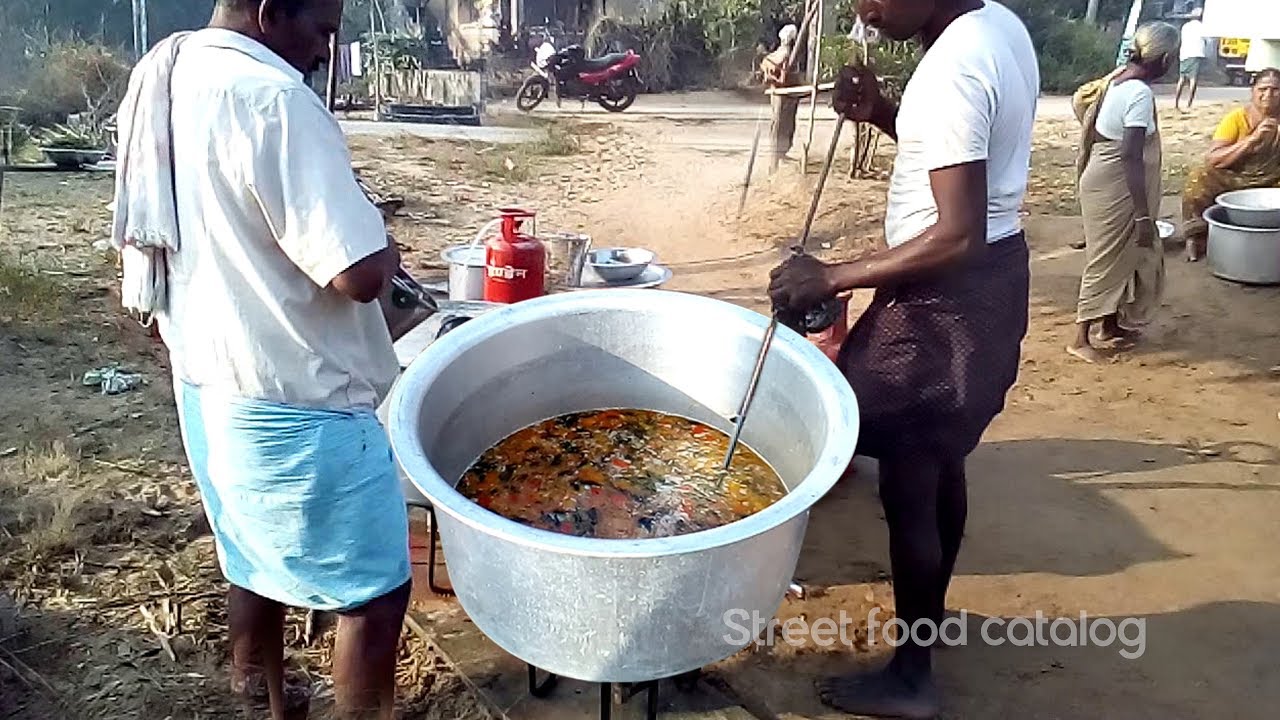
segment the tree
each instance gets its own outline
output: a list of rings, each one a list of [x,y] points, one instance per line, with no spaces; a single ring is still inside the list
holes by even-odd
[[[1085,15],[1085,20],[1090,24],[1096,24],[1100,4],[1099,0],[1088,0],[1088,3]]]

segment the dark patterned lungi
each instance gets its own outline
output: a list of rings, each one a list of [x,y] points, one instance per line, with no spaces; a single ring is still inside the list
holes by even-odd
[[[1029,254],[1023,233],[1016,234],[978,250],[966,265],[936,279],[877,291],[873,301],[851,329],[836,362],[852,386],[859,404],[861,430],[856,454],[881,459],[927,453],[942,459],[967,456],[977,445],[990,422],[1003,410],[1007,392],[1016,381],[1022,340],[1028,327]]]

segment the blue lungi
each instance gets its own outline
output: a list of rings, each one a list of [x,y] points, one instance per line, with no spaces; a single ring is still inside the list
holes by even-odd
[[[183,441],[215,537],[217,554],[223,574],[234,585],[291,606],[330,611],[350,610],[399,588],[411,578],[407,512],[395,464],[384,430],[371,410],[336,411],[304,408],[217,394],[177,380],[175,391]]]

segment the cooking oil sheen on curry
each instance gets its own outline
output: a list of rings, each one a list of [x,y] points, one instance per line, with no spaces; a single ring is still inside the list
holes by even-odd
[[[774,470],[750,449],[740,443],[729,470],[720,469],[730,440],[723,432],[684,418],[651,411],[633,410],[607,410],[564,415],[520,430],[484,453],[464,475],[457,488],[463,495],[495,513],[533,527],[582,537],[628,539],[674,536],[714,528],[755,514],[781,499],[787,490]]]

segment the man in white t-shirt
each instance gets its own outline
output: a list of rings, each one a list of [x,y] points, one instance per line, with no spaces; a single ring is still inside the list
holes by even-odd
[[[1182,26],[1179,75],[1175,96],[1175,108],[1180,109],[1182,95],[1184,90],[1189,88],[1189,93],[1186,110],[1191,109],[1198,87],[1198,78],[1206,58],[1206,45],[1202,20],[1202,11],[1199,7],[1191,11],[1191,19]]]
[[[773,271],[769,294],[776,310],[793,315],[855,288],[875,288],[875,298],[850,332],[836,362],[855,391],[862,420],[857,454],[878,458],[880,492],[889,529],[896,616],[911,626],[922,621],[941,628],[947,591],[961,543],[967,511],[965,461],[992,419],[1003,409],[1006,393],[1015,381],[1028,320],[1029,259],[1019,215],[1027,185],[1039,81],[1037,58],[1026,28],[1010,10],[992,0],[862,0],[858,12],[868,25],[896,40],[919,38],[926,50],[897,107],[882,97],[871,69],[844,68],[837,83],[834,106],[845,118],[872,123],[898,142],[884,225],[888,249],[873,251],[851,262],[827,265],[810,256],[794,256]],[[882,671],[831,678],[820,686],[824,702],[851,714],[919,718],[935,717],[940,704],[932,678],[931,647],[917,642],[918,634],[896,650],[892,661]]]
[[[230,584],[228,611],[233,689],[268,702],[273,718],[284,718],[291,699],[305,701],[283,685],[283,624],[286,605],[339,614],[334,661],[335,697],[341,717],[392,717],[399,634],[410,591],[407,516],[401,487],[385,432],[374,415],[400,369],[378,300],[400,264],[379,212],[363,194],[354,175],[342,130],[304,79],[327,57],[328,38],[339,29],[343,0],[217,0],[210,25],[179,40],[168,38],[134,68],[131,88],[167,73],[170,82],[156,84],[150,106],[169,107],[168,122],[131,126],[131,147],[172,149],[172,186],[154,194],[171,200],[181,243],[167,258],[167,298],[155,316],[170,354],[182,440],[213,532],[220,568]]]

